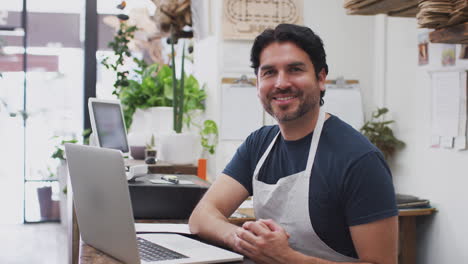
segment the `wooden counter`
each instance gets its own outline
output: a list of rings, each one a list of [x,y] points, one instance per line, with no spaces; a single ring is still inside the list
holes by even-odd
[[[399,243],[400,247],[399,264],[412,264],[416,263],[416,217],[420,216],[431,215],[436,211],[435,208],[425,208],[423,209],[407,209],[399,211],[399,217],[400,239]],[[121,262],[80,241],[79,264],[117,264]],[[240,225],[246,221],[255,220],[255,218],[242,218],[230,219],[230,222]],[[167,220],[151,221],[146,220],[145,222],[151,222],[155,223],[160,222],[169,223],[186,223],[186,221],[181,220],[169,221]],[[248,215],[253,216],[253,209],[239,209],[238,212]]]

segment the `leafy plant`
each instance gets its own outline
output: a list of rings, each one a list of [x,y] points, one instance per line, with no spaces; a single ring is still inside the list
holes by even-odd
[[[184,117],[184,122],[187,127],[191,127],[190,126],[192,122],[192,118],[189,113],[194,110],[205,110],[205,101],[207,96],[206,91],[206,84],[200,87],[199,83],[196,78],[192,75],[185,78],[184,87],[184,113],[188,113]]]
[[[201,131],[200,132],[201,140],[201,144],[204,149],[207,150],[210,154],[214,154],[217,145],[218,139],[218,129],[216,124],[217,123],[212,120],[204,120],[204,125]]]
[[[388,112],[388,108],[379,108],[373,112],[371,120],[366,122],[360,130],[371,142],[381,150],[386,160],[391,157],[392,157],[395,151],[404,147],[405,143],[395,137],[392,130],[389,125],[396,121],[392,120],[384,121],[383,116]]]
[[[137,109],[146,109],[150,107],[161,106],[174,106],[174,130],[178,133],[182,132],[183,123],[188,127],[193,123],[190,115],[191,111],[196,109],[205,110],[205,103],[206,95],[205,86],[200,87],[199,83],[193,75],[186,76],[184,69],[186,57],[184,44],[181,62],[181,71],[180,80],[176,78],[175,63],[175,54],[174,45],[177,40],[174,36],[170,39],[172,60],[171,66],[155,64],[149,65],[143,60],[136,58],[132,59],[138,67],[131,73],[124,68],[125,61],[125,57],[131,57],[131,52],[129,51],[128,44],[133,37],[137,27],[130,27],[123,21],[121,21],[120,28],[113,41],[109,44],[117,58],[112,64],[110,58],[106,58],[101,62],[106,68],[115,71],[118,79],[114,84],[114,89],[113,94],[117,95],[121,101],[123,108],[124,117],[127,128],[131,127],[133,115]],[[218,135],[216,123],[211,120],[206,120],[202,128],[200,125],[195,125],[202,130],[199,134],[205,134],[202,137],[202,146],[207,149],[212,154],[216,146]],[[215,135],[208,138],[209,133]]]
[[[134,38],[134,34],[137,29],[137,26],[128,26],[127,23],[122,21],[119,29],[114,37],[113,41],[108,43],[108,47],[112,48],[117,58],[114,62],[109,62],[110,58],[106,57],[101,63],[108,69],[112,69],[116,74],[117,79],[114,84],[114,88],[113,94],[119,96],[121,88],[129,85],[128,74],[129,74],[128,70],[123,70],[124,63],[124,59],[131,56],[131,53],[127,44]]]
[[[10,116],[10,114],[8,104],[4,99],[0,97],[0,112],[2,109],[2,107],[7,111]]]
[[[78,140],[74,137],[71,138],[73,139],[65,139],[59,140],[59,142],[55,145],[55,149],[51,156],[52,159],[55,159],[61,162],[66,160],[64,155],[65,151],[64,148],[64,144],[69,143],[78,143]],[[86,129],[82,132],[83,140],[83,144],[88,145],[89,143],[89,138],[91,133],[91,129]],[[67,185],[65,185],[62,191],[65,195],[67,192]],[[50,177],[55,176],[55,175],[51,170],[49,166],[48,169],[50,173]],[[60,138],[59,136],[55,136],[51,138],[56,140]]]
[[[124,115],[127,127],[131,126],[133,115],[137,108],[144,109],[157,106],[172,106],[172,92],[171,88],[172,84],[172,69],[166,65],[160,66],[157,64],[149,65],[149,66],[137,59],[134,59],[139,62],[140,68],[135,70],[134,70],[137,80],[128,80],[128,86],[122,87],[121,92],[119,97],[122,103]]]
[[[73,138],[74,139],[66,140],[61,140],[60,143],[55,146],[55,150],[51,156],[51,158],[61,160],[65,160],[65,157],[64,152],[65,154],[64,148],[64,144],[67,143],[77,143],[78,141],[77,139]],[[52,138],[59,138],[56,136]]]
[[[51,138],[54,139],[56,143],[54,152],[52,153],[51,158],[59,160],[65,160],[64,149],[64,144],[68,143],[72,143],[74,144],[79,142],[74,136],[70,139],[65,139],[58,136],[55,136]],[[83,144],[88,146],[89,142],[89,138],[91,133],[91,129],[85,129],[82,133],[83,140]]]
[[[88,129],[86,129],[82,132],[83,142],[84,145],[89,145],[90,138],[92,131],[89,127]]]
[[[181,133],[184,119],[184,113],[186,114],[185,123],[189,126],[192,122],[189,114],[191,110],[199,109],[204,110],[205,108],[204,104],[206,97],[204,86],[201,90],[198,81],[191,75],[187,78],[184,71],[185,51],[185,42],[182,50],[181,69],[181,77],[180,81],[176,79],[175,62],[175,55],[174,46],[175,38],[173,34],[171,38],[172,75],[174,117],[174,130],[177,133]],[[195,125],[200,128],[201,144],[203,148],[211,154],[215,154],[215,150],[218,140],[218,129],[215,121],[211,120],[205,120],[202,128],[196,124]]]

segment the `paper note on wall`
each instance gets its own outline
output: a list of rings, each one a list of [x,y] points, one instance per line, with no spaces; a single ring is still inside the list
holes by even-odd
[[[256,87],[254,85],[246,84],[237,84],[223,83],[222,86],[221,121],[221,125],[220,138],[226,140],[243,140],[252,132],[260,128],[263,124],[263,109],[258,99]]]
[[[467,72],[460,72],[460,81],[459,112],[460,112],[459,119],[459,123],[458,136],[454,140],[454,148],[458,150],[465,150],[467,147],[467,120],[468,112],[467,114],[468,109],[467,102],[467,83],[468,81],[467,76]]]
[[[359,88],[333,88],[329,86],[326,91],[324,99],[325,102],[323,106],[325,111],[337,116],[344,121],[349,124],[357,130],[359,130],[363,125],[364,119],[362,103],[361,94]]]
[[[441,136],[454,137],[458,136],[460,115],[460,103],[459,99],[460,95],[460,72],[433,72],[432,77],[432,134]]]

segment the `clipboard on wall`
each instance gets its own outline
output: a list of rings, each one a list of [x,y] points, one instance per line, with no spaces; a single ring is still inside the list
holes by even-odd
[[[325,84],[326,90],[324,98],[324,104],[323,106],[325,111],[339,117],[339,118],[347,123],[357,130],[358,130],[364,125],[364,116],[361,93],[358,80],[344,80],[344,78],[338,78],[335,80],[327,80]]]
[[[250,133],[260,128],[263,124],[263,108],[258,100],[256,87],[254,78],[248,78],[244,74],[239,78],[223,78],[221,86],[221,122],[220,137],[224,140],[245,140]]]

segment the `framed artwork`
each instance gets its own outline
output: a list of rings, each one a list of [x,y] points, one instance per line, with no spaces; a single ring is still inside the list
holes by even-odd
[[[266,28],[273,28],[280,23],[303,24],[303,0],[223,0],[223,35],[224,39],[244,40],[252,40]]]
[[[423,65],[427,65],[429,62],[429,51],[428,47],[429,39],[428,32],[425,32],[418,35],[418,65],[422,66]]]
[[[442,66],[451,66],[455,65],[456,57],[456,45],[454,44],[444,44],[442,50],[441,60]]]

